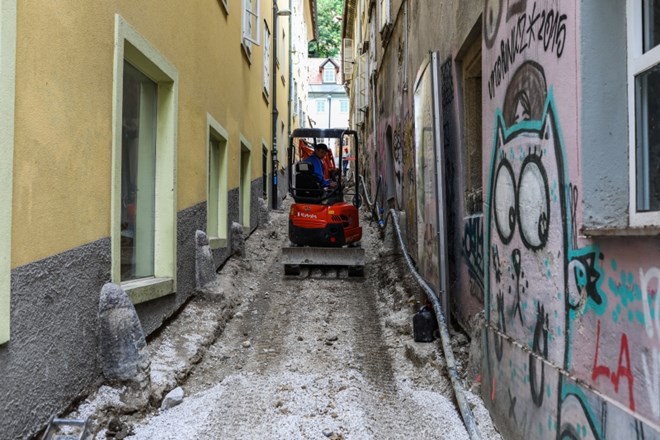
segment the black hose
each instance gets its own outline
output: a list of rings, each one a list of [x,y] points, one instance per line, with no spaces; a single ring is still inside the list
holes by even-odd
[[[463,387],[456,368],[456,364],[451,345],[451,341],[443,311],[439,299],[434,291],[416,270],[403,241],[397,213],[394,209],[390,209],[384,221],[379,218],[378,224],[380,229],[385,229],[389,218],[392,218],[398,241],[408,267],[412,275],[432,303],[436,316],[440,332],[442,346],[444,355],[446,360],[452,386],[464,424],[471,440],[480,440],[481,436],[472,412],[466,400]],[[374,207],[369,197],[362,176],[360,176],[365,199],[370,207]]]

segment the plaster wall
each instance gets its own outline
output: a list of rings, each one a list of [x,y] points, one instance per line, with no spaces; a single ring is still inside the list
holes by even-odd
[[[364,156],[372,194],[375,194],[378,177],[383,176],[378,200],[381,206],[390,207],[392,195],[395,207],[412,214],[417,211],[416,201],[413,90],[420,68],[431,51],[437,52],[440,60],[440,89],[434,98],[440,101],[442,112],[442,136],[440,140],[445,156],[444,170],[445,176],[448,253],[448,291],[452,312],[464,326],[469,327],[469,318],[483,308],[483,273],[480,269],[481,245],[470,241],[478,238],[480,220],[464,219],[462,166],[463,144],[462,137],[460,67],[455,60],[479,19],[483,6],[481,1],[406,2],[393,0],[391,12],[392,26],[383,39],[379,36],[376,46],[377,70],[377,85],[374,91],[376,99],[369,111],[377,113],[375,118],[367,117],[367,124],[375,120],[375,126],[366,139],[368,154]],[[432,239],[427,246],[419,246],[416,215],[407,215],[406,220],[408,250],[432,255],[437,244]],[[427,280],[438,279],[438,269],[429,268],[424,275]],[[416,256],[417,260],[433,260],[421,254]]]
[[[251,56],[247,57],[240,43],[241,27],[240,8],[228,15],[219,2],[208,2],[193,8],[182,7],[175,1],[138,3],[122,0],[110,2],[83,2],[69,3],[42,1],[19,3],[17,17],[16,105],[13,236],[12,267],[17,267],[100,239],[110,232],[110,178],[112,115],[114,16],[118,13],[178,69],[179,75],[177,186],[177,206],[179,210],[195,205],[206,199],[206,175],[198,164],[206,162],[206,113],[210,114],[228,131],[228,180],[230,188],[239,186],[240,136],[244,136],[252,145],[261,145],[261,139],[271,139],[269,118],[254,115],[270,115],[269,103],[263,97],[262,46],[254,46]],[[260,175],[261,160],[252,160],[252,176]],[[262,17],[271,20],[269,2],[262,2]],[[286,85],[282,84],[280,108],[286,109]],[[39,243],[25,247],[24,243]]]
[[[605,4],[549,0],[486,2],[484,11],[483,60],[484,218],[485,304],[487,324],[484,340],[483,395],[500,430],[509,438],[658,438],[660,422],[657,309],[656,293],[660,284],[658,239],[653,237],[609,237],[587,238],[581,234],[583,227],[625,223],[627,194],[627,127],[616,115],[627,118],[626,78],[617,66],[604,73],[597,70],[604,65],[597,52],[616,53],[624,66],[625,3],[612,1]],[[610,181],[626,183],[625,187],[613,191],[607,200],[597,184]],[[603,113],[602,104],[613,104],[612,114]]]
[[[0,430],[5,438],[28,438],[42,428],[52,414],[60,413],[76,398],[89,392],[103,381],[97,359],[98,300],[102,286],[110,280],[110,238],[104,238],[93,243],[14,269],[11,276],[12,296],[12,339],[0,347],[0,394],[6,396],[0,407],[3,416],[0,420]],[[177,293],[135,305],[144,332],[147,336],[157,329],[195,292],[195,230],[204,230],[206,219],[206,204],[202,203],[179,212],[177,216]],[[251,224],[248,234],[258,226],[258,198],[261,193],[261,179],[256,179],[251,184]],[[239,190],[235,189],[229,193],[228,221],[238,221]],[[213,250],[216,264],[222,264],[230,255],[231,241],[226,247]]]

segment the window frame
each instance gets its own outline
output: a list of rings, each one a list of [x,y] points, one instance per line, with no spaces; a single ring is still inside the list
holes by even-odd
[[[147,301],[176,292],[176,236],[177,224],[176,201],[176,170],[179,73],[175,67],[122,17],[116,13],[115,26],[113,100],[112,167],[111,222],[111,281],[121,286],[135,304]],[[121,281],[121,247],[122,127],[123,89],[124,64],[125,60],[137,68],[157,84],[156,151],[155,231],[154,260],[154,276],[127,281]]]
[[[335,66],[331,63],[329,62],[323,66],[322,81],[325,84],[336,84],[337,82],[337,74]],[[326,72],[331,72],[332,74],[332,79],[330,80],[326,80]]]
[[[263,71],[263,93],[265,98],[269,100],[270,94],[270,80],[271,76],[270,69],[271,62],[270,53],[271,48],[270,37],[271,36],[269,26],[268,28],[268,24],[264,19],[264,36],[263,59]]]
[[[386,31],[391,22],[391,0],[379,0],[379,12],[380,12],[379,16],[380,24],[379,28],[380,32]]]
[[[319,113],[324,113],[326,112],[326,108],[325,104],[327,101],[327,99],[325,98],[317,98],[316,100],[315,98],[316,112]]]
[[[0,247],[0,345],[10,341],[10,330],[11,308],[10,304],[11,288],[11,247],[13,164],[15,118],[15,87],[17,0],[9,0],[0,3],[0,98],[0,106],[3,116],[0,120],[0,153],[3,159],[0,163],[0,181],[4,189],[0,194],[0,233],[4,238]]]
[[[348,113],[349,109],[349,102],[347,98],[342,98],[339,100],[340,108],[340,113]]]
[[[660,226],[660,210],[656,211],[638,212],[637,207],[637,120],[636,111],[637,107],[636,90],[636,77],[660,64],[660,43],[645,53],[643,51],[643,16],[642,9],[644,0],[627,0],[628,77],[629,152],[629,220],[630,226],[636,227],[647,226]]]
[[[261,21],[260,12],[260,0],[243,0],[242,31],[242,44],[250,54],[251,53],[253,44],[259,47],[260,43],[260,26],[257,25]],[[252,20],[254,20],[255,26],[251,29]],[[256,31],[256,35],[252,34]]]
[[[228,162],[229,138],[227,130],[216,120],[209,114],[207,114],[207,130],[206,135],[207,161],[207,224],[206,231],[211,249],[215,249],[227,246],[229,226],[228,228]],[[218,174],[216,179],[212,179],[213,175],[211,167],[214,161],[214,153],[211,143],[212,139],[219,143],[219,151],[217,152],[218,170]],[[214,195],[216,197],[215,202],[211,199]],[[216,207],[215,212],[211,212],[213,207]]]

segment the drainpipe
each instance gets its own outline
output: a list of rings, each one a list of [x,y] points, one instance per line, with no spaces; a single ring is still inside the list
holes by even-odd
[[[285,10],[279,11],[276,1],[273,4],[273,32],[272,36],[273,40],[272,45],[273,49],[272,64],[272,153],[272,186],[271,190],[272,202],[272,209],[278,209],[279,205],[278,186],[278,162],[277,125],[277,121],[279,113],[277,107],[277,53],[278,29],[277,25],[279,16],[290,16],[291,10]]]
[[[273,2],[273,17],[272,21],[273,25],[272,42],[273,53],[272,58],[272,117],[272,145],[271,149],[272,159],[272,182],[271,195],[272,209],[278,209],[278,166],[277,133],[277,121],[279,113],[277,107],[277,75],[276,71],[277,65],[276,59],[277,55],[277,22],[278,18],[277,14],[278,10],[277,3]]]

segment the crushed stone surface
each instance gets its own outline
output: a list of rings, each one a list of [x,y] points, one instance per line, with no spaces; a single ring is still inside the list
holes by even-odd
[[[421,291],[410,276],[401,256],[379,238],[377,229],[363,216],[363,241],[367,259],[364,278],[349,277],[346,268],[303,268],[300,276],[286,276],[278,258],[281,247],[287,245],[288,199],[280,211],[271,211],[271,224],[256,231],[247,239],[244,258],[232,257],[218,273],[217,298],[196,297],[148,344],[151,358],[151,405],[138,411],[110,411],[124,426],[129,439],[458,439],[470,439],[456,407],[439,339],[432,343],[414,343],[412,332],[412,316],[422,303]],[[465,392],[483,439],[501,439],[477,393]],[[104,386],[72,415],[89,415],[95,409],[107,412],[109,403],[120,400],[115,389]],[[479,388],[468,375],[468,338],[458,332],[453,344],[460,371],[465,372],[465,390]],[[184,389],[184,402],[170,409],[160,412],[160,399],[178,385]],[[95,438],[116,438],[100,425]]]

